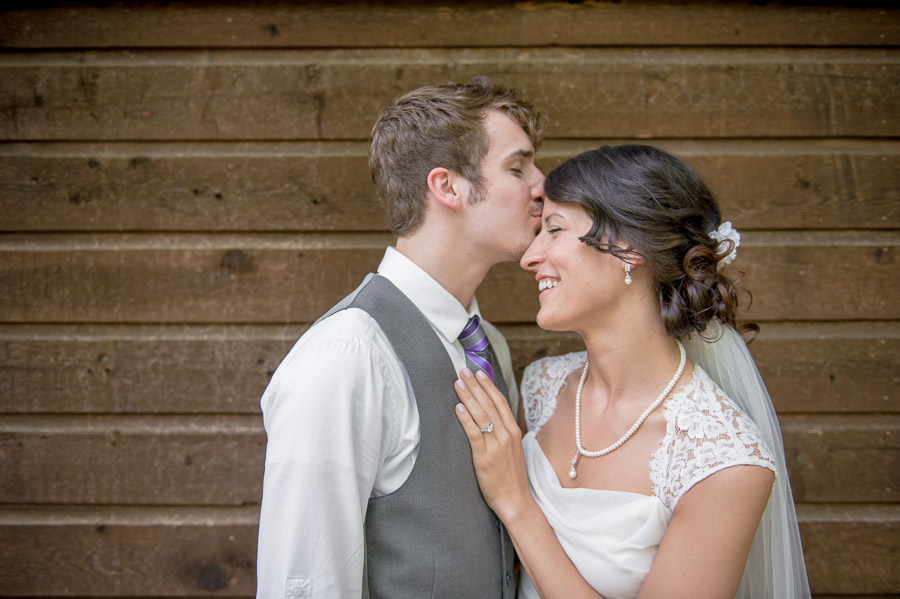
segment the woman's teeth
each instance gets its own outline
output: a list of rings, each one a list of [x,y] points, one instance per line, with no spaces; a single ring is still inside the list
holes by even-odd
[[[544,290],[557,287],[560,284],[559,281],[555,281],[547,279],[539,281],[539,291],[544,291]]]

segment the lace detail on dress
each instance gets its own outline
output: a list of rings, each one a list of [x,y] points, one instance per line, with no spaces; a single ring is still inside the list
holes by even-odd
[[[524,372],[520,392],[525,410],[525,416],[528,430],[537,433],[554,412],[557,404],[557,399],[564,387],[567,376],[575,369],[583,367],[586,360],[586,351],[580,351],[557,356],[552,356],[540,359],[528,365]]]
[[[667,424],[666,433],[650,461],[650,476],[655,494],[669,510],[673,510],[679,499],[694,485],[717,471],[736,465],[759,465],[775,472],[774,460],[770,449],[762,443],[755,423],[746,417],[699,366],[695,366],[693,379],[664,403],[663,410]]]

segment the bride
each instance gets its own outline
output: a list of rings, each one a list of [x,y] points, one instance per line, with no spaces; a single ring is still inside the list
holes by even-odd
[[[503,398],[482,372],[463,371],[456,385],[458,417],[470,441],[479,484],[488,503],[506,525],[523,566],[518,597],[779,597],[810,597],[778,424],[766,389],[736,327],[738,284],[719,270],[735,256],[739,235],[720,219],[719,207],[701,178],[680,159],[650,146],[626,145],[587,151],[556,168],[546,179],[542,230],[521,260],[522,267],[536,273],[541,308],[536,320],[543,329],[578,332],[588,351],[541,359],[526,368],[521,387],[527,433],[523,435]]]

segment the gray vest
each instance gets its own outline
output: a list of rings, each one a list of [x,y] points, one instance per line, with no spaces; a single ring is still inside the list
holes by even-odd
[[[458,400],[452,387],[457,375],[445,348],[426,319],[410,300],[384,277],[370,274],[358,288],[322,318],[349,307],[363,309],[377,322],[397,354],[416,402],[420,421],[419,449],[413,469],[406,482],[396,492],[369,500],[365,522],[366,556],[362,597],[374,599],[470,599],[514,599],[515,581],[513,574],[514,550],[505,528],[485,503],[477,485],[469,442],[454,413]],[[507,393],[501,376],[497,376],[498,384]]]

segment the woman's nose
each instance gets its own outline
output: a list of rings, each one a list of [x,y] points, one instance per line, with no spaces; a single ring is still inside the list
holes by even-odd
[[[540,246],[541,238],[540,234],[539,234],[524,253],[520,261],[521,268],[534,271],[538,269],[543,260],[543,253]]]

